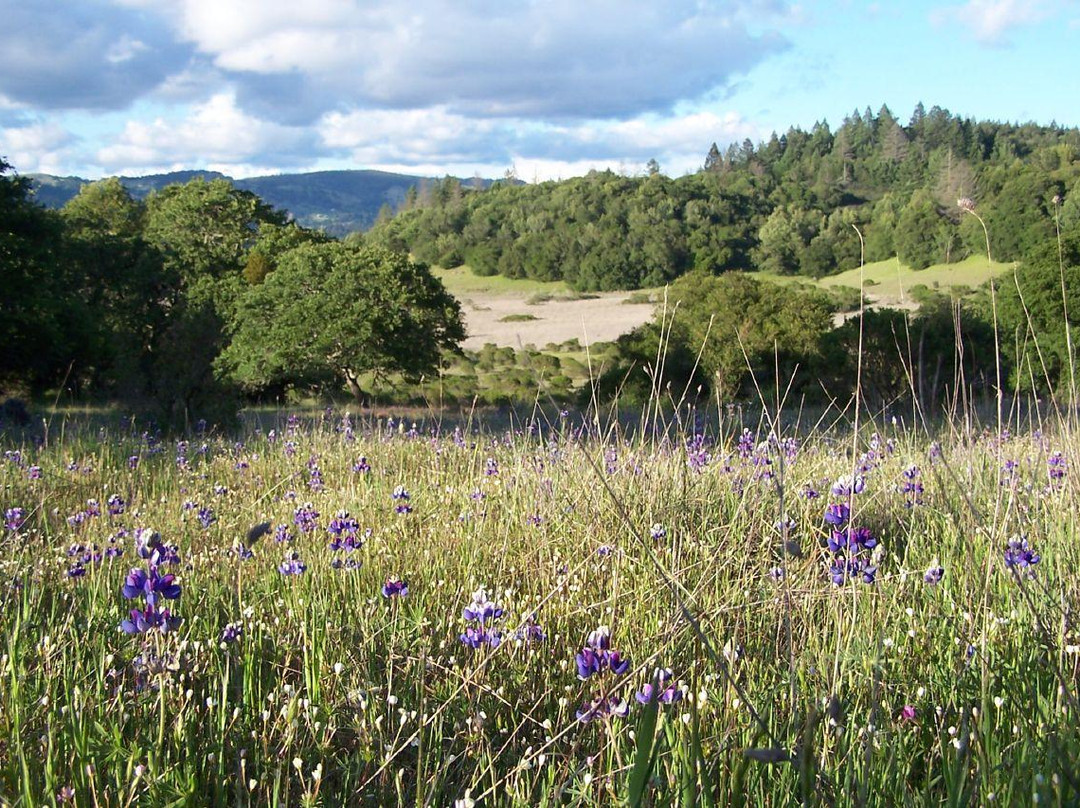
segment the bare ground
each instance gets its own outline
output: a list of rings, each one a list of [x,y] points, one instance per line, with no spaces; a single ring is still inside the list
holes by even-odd
[[[475,293],[461,298],[468,335],[462,347],[475,350],[487,343],[518,348],[531,344],[541,348],[550,343],[561,343],[576,337],[583,345],[612,340],[649,320],[655,308],[649,304],[624,304],[630,292],[600,293],[594,297],[573,300],[555,299],[541,303],[529,303],[524,296]],[[501,322],[503,318],[513,315],[532,315],[536,320]]]

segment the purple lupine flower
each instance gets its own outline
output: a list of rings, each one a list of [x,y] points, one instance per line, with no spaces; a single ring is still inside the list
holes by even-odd
[[[459,637],[460,641],[465,645],[475,650],[486,644],[493,648],[498,648],[502,641],[502,636],[500,630],[487,627],[482,624],[478,626],[469,626],[465,630]]]
[[[463,609],[463,618],[468,621],[473,621],[485,623],[500,619],[504,610],[489,598],[485,588],[481,587],[473,593],[471,603]]]
[[[397,485],[392,493],[392,498],[397,504],[395,507],[395,512],[400,515],[404,515],[412,512],[412,508],[409,503],[410,499],[410,495],[403,485]]]
[[[534,622],[534,618],[530,617],[518,630],[513,637],[526,645],[541,642],[545,639],[545,635],[540,625]]]
[[[610,629],[606,626],[599,626],[588,635],[586,642],[586,646],[595,650],[607,650],[610,646]]]
[[[107,509],[110,516],[118,516],[124,513],[126,509],[126,502],[120,495],[113,493],[107,499]]]
[[[939,583],[943,579],[944,569],[935,563],[933,564],[924,572],[923,579],[926,584],[935,585]]]
[[[833,583],[838,586],[844,585],[846,581],[861,578],[864,583],[871,584],[875,582],[877,567],[860,558],[836,558],[830,565],[830,575]]]
[[[601,673],[604,669],[604,659],[601,653],[589,647],[585,647],[576,655],[575,660],[577,668],[578,677],[583,680],[587,679],[592,675]]]
[[[310,502],[306,502],[294,511],[294,524],[299,528],[301,532],[308,533],[313,532],[317,527],[317,521],[319,517],[319,513]]]
[[[243,625],[239,622],[229,622],[224,628],[221,635],[220,642],[221,648],[239,641],[243,633]]]
[[[665,527],[659,523],[654,523],[650,529],[650,538],[656,542],[665,538],[667,534]]]
[[[865,550],[871,550],[877,545],[877,541],[867,527],[849,527],[841,530],[833,530],[828,540],[828,549],[834,554],[846,551],[851,554],[855,554]]]
[[[238,560],[243,561],[249,560],[254,557],[254,553],[251,548],[240,541],[236,541],[230,550],[230,554],[234,555]]]
[[[865,484],[865,480],[863,476],[859,475],[843,475],[834,482],[831,487],[831,491],[834,496],[841,497],[845,497],[860,493],[864,490]]]
[[[162,546],[160,534],[148,528],[140,528],[135,531],[134,540],[136,553],[140,558],[147,559],[151,558],[152,554]]]
[[[589,634],[585,645],[575,658],[579,678],[586,679],[593,675],[609,671],[618,676],[629,670],[630,660],[622,657],[618,651],[610,649],[610,630],[605,626],[601,626]]]
[[[542,525],[544,520],[542,516],[538,513],[534,513],[528,515],[526,519],[526,525],[533,527],[538,527]]]
[[[670,669],[656,668],[654,672],[653,681],[645,684],[642,689],[635,694],[636,700],[642,704],[647,704],[654,699],[663,704],[671,704],[679,702],[684,698],[684,693],[673,681],[673,673]]]
[[[312,466],[309,466],[309,478],[308,485],[310,490],[317,493],[323,491],[325,487],[320,468],[316,465]]]
[[[912,465],[902,472],[903,482],[900,489],[905,496],[905,507],[910,508],[922,504],[921,496],[925,488],[919,479],[920,473],[918,466]]]
[[[86,569],[83,561],[80,560],[68,568],[67,573],[67,577],[72,578],[79,578],[86,575]]]
[[[687,457],[687,464],[694,472],[700,472],[711,462],[711,457],[708,451],[708,440],[704,434],[696,433],[688,440],[686,445]]]
[[[1026,570],[1029,574],[1033,572],[1032,567],[1039,563],[1041,557],[1030,549],[1027,539],[1023,537],[1016,537],[1008,541],[1004,555],[1005,564],[1007,568],[1012,569]]]
[[[293,552],[286,555],[285,558],[278,568],[281,574],[287,576],[298,576],[304,573],[307,568],[300,558],[299,553]]]
[[[42,479],[42,470],[40,466],[36,465],[31,465],[27,471],[27,475],[29,479],[33,480]]]
[[[128,599],[132,599],[143,596],[147,604],[151,606],[155,605],[159,597],[166,599],[176,599],[180,597],[182,587],[176,582],[173,574],[159,575],[156,565],[150,564],[147,571],[140,568],[133,568],[126,578],[122,591],[123,596]]]
[[[279,543],[290,543],[293,541],[293,537],[289,530],[289,526],[286,524],[281,524],[276,527],[274,534],[275,541]]]
[[[596,697],[590,701],[582,704],[581,708],[576,711],[576,718],[583,723],[588,723],[599,717],[626,717],[629,712],[629,706],[627,702],[616,695],[605,697],[601,695]]]
[[[803,497],[808,500],[812,500],[816,499],[820,497],[820,493],[815,489],[811,486],[807,485],[802,492]]]
[[[478,623],[474,626],[470,626],[459,636],[462,643],[474,649],[486,644],[493,648],[498,647],[502,640],[502,632],[491,626],[503,616],[503,609],[490,599],[485,588],[481,587],[473,594],[471,603],[463,609],[463,617],[466,621]]]
[[[616,448],[610,447],[605,450],[604,455],[606,473],[613,474],[617,471],[618,465],[618,452]]]
[[[362,541],[358,540],[357,535],[359,524],[356,519],[352,517],[347,510],[338,511],[327,527],[327,531],[331,534],[332,538],[329,546],[333,551],[346,550],[353,550],[362,545]]]
[[[214,524],[217,520],[211,508],[207,506],[199,508],[197,515],[197,519],[204,530],[207,529]]]
[[[167,607],[158,611],[154,605],[148,605],[144,610],[133,609],[130,614],[130,619],[123,620],[120,627],[127,634],[141,634],[156,630],[166,633],[177,629],[182,622],[182,618],[172,615]]]
[[[497,460],[493,457],[488,457],[485,462],[484,475],[487,476],[497,476],[499,473],[499,466]]]
[[[140,460],[139,455],[130,455],[127,460],[127,465],[129,470],[137,470]]]
[[[397,576],[391,576],[382,587],[382,593],[385,598],[404,597],[408,595],[409,591],[407,582],[396,577]]]
[[[352,467],[352,471],[356,473],[366,473],[370,472],[370,466],[365,456],[361,456]]]
[[[848,505],[843,503],[835,503],[827,506],[824,515],[824,521],[829,524],[839,528],[844,526],[848,520],[850,515],[850,509]]]
[[[1056,451],[1047,459],[1049,479],[1053,482],[1060,482],[1065,476],[1067,468],[1066,460],[1061,451]]]
[[[13,532],[17,532],[22,528],[26,521],[26,517],[24,509],[20,507],[13,507],[5,510],[5,525],[8,530]]]
[[[66,518],[68,525],[74,529],[80,529],[89,517],[89,514],[85,511],[79,511]]]
[[[101,515],[100,503],[95,499],[88,499],[86,502],[86,513],[88,517],[97,517]]]

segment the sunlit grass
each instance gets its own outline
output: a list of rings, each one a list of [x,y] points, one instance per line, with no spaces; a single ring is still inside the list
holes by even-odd
[[[113,423],[53,428],[48,447],[10,445],[0,468],[4,509],[23,508],[25,524],[4,531],[0,554],[0,799],[33,806],[71,796],[77,803],[386,804],[609,804],[629,799],[630,772],[645,750],[656,754],[648,778],[635,777],[646,804],[936,803],[1075,802],[1073,763],[1080,750],[1075,700],[1080,644],[1073,621],[1079,605],[1074,434],[1064,431],[965,434],[938,444],[896,422],[869,427],[857,439],[843,430],[774,436],[721,420],[695,430],[597,431],[594,420],[553,414],[503,430],[355,420],[313,411],[291,426],[280,416],[238,439],[191,435],[183,446]],[[166,603],[184,621],[177,632],[124,635],[118,627],[137,603],[120,594],[129,570],[149,563],[135,555],[134,529],[150,527],[178,549],[181,596]],[[880,542],[864,559],[878,568],[874,582],[832,583],[824,507],[843,501]],[[632,661],[626,673],[579,678],[575,657],[597,626],[610,627],[610,646]],[[502,636],[499,646],[466,647],[464,610],[480,587],[504,613],[486,626]],[[670,668],[681,699],[660,707],[654,732],[635,696],[659,668]],[[332,551],[328,525],[344,509],[357,521],[360,549]],[[1042,560],[1017,575],[1005,564],[1006,542],[1022,535]],[[626,703],[628,716],[577,720],[583,704],[613,697]],[[829,492],[834,480],[856,471],[866,488],[849,499]],[[293,516],[308,501],[320,515],[312,533],[302,533]],[[407,596],[384,598],[381,586],[394,576],[408,582]],[[307,566],[299,576],[278,571],[288,552]],[[124,513],[109,516],[105,504],[114,493],[125,501]],[[98,500],[103,515],[68,520]],[[533,623],[545,637],[532,643],[518,632]],[[221,640],[231,623],[243,625],[236,643]],[[942,582],[925,584],[924,572],[940,564]],[[263,521],[271,530],[253,543],[245,537]],[[280,525],[289,526],[293,542],[275,540]]]

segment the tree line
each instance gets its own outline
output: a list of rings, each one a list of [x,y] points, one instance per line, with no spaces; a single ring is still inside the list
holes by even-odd
[[[653,162],[644,176],[629,177],[605,171],[567,180],[529,185],[500,182],[485,190],[471,188],[450,177],[410,196],[396,216],[385,212],[369,235],[370,241],[410,252],[420,260],[450,268],[466,263],[476,274],[565,281],[578,290],[610,290],[660,286],[694,270],[711,274],[750,269],[818,277],[895,256],[916,270],[986,252],[982,228],[957,206],[960,199],[972,199],[994,235],[994,259],[1013,262],[1052,236],[1055,218],[1067,233],[1080,224],[1080,129],[1057,126],[976,121],[919,105],[905,126],[887,109],[851,113],[834,132],[824,121],[807,131],[795,127],[758,145],[748,140],[722,151],[713,143],[699,172],[672,180]]]
[[[361,399],[360,377],[396,373],[410,379],[438,367],[443,351],[454,348],[465,335],[459,305],[426,269],[408,258],[352,236],[342,242],[289,221],[288,215],[222,179],[171,185],[137,202],[115,177],[87,185],[57,213],[33,203],[28,182],[0,161],[0,280],[5,291],[4,317],[0,317],[0,392],[29,395],[62,385],[75,395],[120,401],[134,410],[154,413],[163,424],[180,425],[198,418],[225,422],[235,413],[243,395],[273,396],[294,387],[347,386]]]

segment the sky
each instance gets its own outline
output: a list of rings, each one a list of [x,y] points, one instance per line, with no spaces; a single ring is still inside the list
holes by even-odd
[[[21,174],[41,172],[92,179],[184,169],[214,169],[236,177],[333,169],[374,169],[429,176],[502,177],[510,170],[526,182],[564,178],[604,169],[639,175],[652,158],[672,177],[700,169],[711,144],[766,140],[771,133],[826,121],[834,128],[856,110],[888,108],[905,123],[918,102],[976,119],[1080,126],[1080,0],[904,0],[896,2],[745,0],[152,0],[0,0],[0,155]]]

